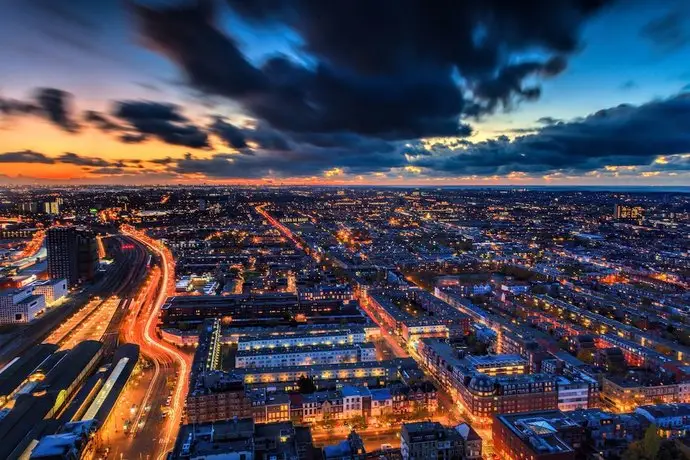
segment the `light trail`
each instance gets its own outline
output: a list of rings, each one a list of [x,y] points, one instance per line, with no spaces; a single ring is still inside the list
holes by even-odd
[[[167,297],[169,289],[174,288],[174,282],[171,277],[174,272],[174,261],[171,253],[158,242],[128,226],[123,226],[122,231],[125,235],[130,236],[146,246],[160,257],[162,273],[161,286],[155,301],[150,311],[142,336],[147,348],[153,352],[154,363],[158,364],[154,372],[154,376],[147,391],[147,396],[144,402],[150,397],[155,383],[160,373],[160,365],[159,360],[165,364],[165,358],[170,357],[177,362],[179,372],[173,397],[167,427],[163,436],[162,451],[156,458],[163,460],[175,440],[182,413],[191,364],[191,359],[172,346],[158,339],[156,335],[156,329],[158,321],[158,314]]]
[[[20,253],[12,257],[12,260],[18,260],[30,258],[36,255],[39,251],[43,245],[45,238],[45,230],[40,229],[36,231],[33,235],[31,239]]]

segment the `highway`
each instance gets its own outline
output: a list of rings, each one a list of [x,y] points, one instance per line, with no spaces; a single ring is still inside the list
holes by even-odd
[[[136,297],[154,300],[137,302],[131,307],[136,313],[132,318],[123,324],[125,340],[140,344],[142,354],[150,360],[153,367],[150,379],[146,387],[139,409],[135,411],[133,426],[136,431],[134,439],[140,438],[140,442],[132,442],[122,446],[121,455],[133,458],[138,454],[149,455],[153,458],[162,459],[173,446],[181,423],[188,386],[189,372],[192,362],[192,356],[163,341],[158,334],[159,312],[168,295],[174,292],[174,267],[175,263],[169,250],[143,233],[124,225],[121,232],[146,247],[156,255],[160,266],[157,270],[159,281],[146,283]],[[169,402],[168,416],[161,421],[161,414],[156,414],[157,408]]]

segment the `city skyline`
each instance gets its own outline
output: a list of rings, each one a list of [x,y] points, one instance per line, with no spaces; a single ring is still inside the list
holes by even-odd
[[[316,460],[496,460],[526,458],[544,460],[686,459],[690,438],[690,192],[687,187],[580,187],[153,186],[84,186],[0,187],[0,422],[0,458],[202,459],[221,458]]]
[[[690,180],[690,7],[681,0],[658,2],[585,1],[535,2],[519,8],[509,5],[457,5],[443,9],[425,8],[424,2],[354,2],[345,7],[285,1],[244,3],[236,1],[145,2],[29,0],[3,10],[0,27],[6,45],[0,48],[5,68],[0,94],[0,185],[154,184],[339,185],[490,185],[682,186]]]

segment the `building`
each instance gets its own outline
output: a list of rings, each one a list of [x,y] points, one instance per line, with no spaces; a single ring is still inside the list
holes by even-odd
[[[242,350],[237,352],[235,359],[235,368],[257,368],[295,366],[304,366],[358,362],[376,361],[375,347],[371,342],[362,344],[342,345],[316,345],[291,348],[270,348],[254,350]]]
[[[579,409],[586,409],[594,407],[591,403],[594,403],[591,393],[592,386],[596,387],[596,381],[592,383],[584,380],[577,380],[568,378],[560,375],[557,379],[558,403],[558,409],[562,411],[571,411]]]
[[[81,421],[66,423],[60,433],[42,437],[32,451],[30,456],[30,460],[49,460],[66,459],[87,458],[94,454],[94,435],[98,428],[98,423],[94,420],[89,420],[85,421]]]
[[[644,208],[640,206],[635,206],[616,204],[614,208],[614,218],[620,220],[638,220],[644,218]]]
[[[482,373],[490,376],[505,375],[520,375],[525,374],[528,370],[528,363],[525,359],[518,355],[500,354],[496,355],[482,355],[478,356],[470,355],[465,358],[465,360],[469,366]]]
[[[161,309],[161,317],[164,324],[170,325],[179,321],[200,323],[207,318],[230,318],[233,324],[240,324],[244,322],[258,323],[272,321],[278,318],[293,317],[300,315],[310,316],[317,314],[325,316],[329,314],[335,315],[350,314],[362,317],[354,305],[346,306],[342,300],[306,300],[300,301],[298,295],[291,293],[275,293],[271,292],[260,294],[234,294],[223,296],[179,296],[169,297]],[[347,316],[343,319],[351,319],[355,316]]]
[[[78,255],[77,259],[78,271],[78,276],[81,281],[91,281],[95,278],[98,267],[99,260],[98,255],[98,245],[96,235],[92,232],[85,229],[78,229],[77,234],[77,241]]]
[[[35,281],[32,285],[34,289],[34,294],[45,296],[45,302],[49,305],[62,298],[67,295],[68,292],[67,279],[51,279],[49,280]]]
[[[190,374],[190,386],[186,401],[186,411],[187,423],[203,423],[236,418],[247,418],[252,416],[252,400],[247,396],[245,386],[241,379],[222,371],[221,366],[221,328],[219,320],[209,319],[204,322],[199,338],[199,343],[195,353]]]
[[[650,423],[642,416],[638,414],[617,414],[605,412],[600,409],[570,411],[567,415],[585,430],[586,438],[583,452],[597,458],[619,458],[628,447],[630,443],[643,437],[645,431]]]
[[[664,437],[668,438],[685,437],[690,431],[690,404],[665,404],[642,406],[635,409],[635,413],[642,416],[657,427],[660,434]]]
[[[482,439],[474,429],[468,423],[461,423],[454,428],[463,439],[463,447],[462,458],[465,460],[482,460],[482,451],[483,444]]]
[[[0,454],[0,458],[18,458],[26,449],[36,434],[46,427],[45,423],[57,416],[82,386],[87,377],[94,371],[102,356],[102,343],[94,341],[83,341],[68,351],[56,353],[42,363],[34,372],[36,383],[16,397],[13,408],[0,421]]]
[[[505,414],[497,415],[492,426],[492,432],[495,452],[500,459],[511,460],[525,459],[536,460],[575,460],[577,451],[583,443],[585,438],[584,429],[560,410],[518,414]]]
[[[82,280],[93,280],[98,266],[98,257],[97,242],[94,234],[86,229],[69,226],[56,226],[47,230],[46,243],[48,254],[48,271],[51,279],[65,279],[70,287]]]
[[[46,359],[50,356],[58,349],[58,345],[48,344],[39,344],[8,363],[3,367],[0,373],[0,407],[4,407],[8,403],[10,399],[14,398],[26,384],[33,383],[44,376],[36,375],[35,372]]]
[[[204,423],[231,419],[235,417],[244,418],[252,417],[252,400],[247,396],[244,382],[222,372],[207,372],[197,378],[186,399],[186,417],[187,423]]]
[[[463,448],[463,443],[462,438],[458,432],[452,428],[448,428],[437,422],[416,422],[414,423],[404,423],[401,430],[401,454],[403,460],[426,460],[430,459],[445,460],[451,460],[460,458]]]
[[[309,394],[291,394],[291,419],[300,423],[311,423],[326,420],[350,420],[356,417],[370,418],[372,411],[372,395],[370,390],[364,386],[345,385],[340,390],[331,390],[319,391]]]
[[[680,401],[679,385],[654,374],[640,377],[634,375],[618,376],[606,376],[602,378],[601,393],[601,399],[610,406],[626,412],[635,410],[638,406],[646,405],[676,403]]]
[[[436,378],[451,396],[460,403],[473,422],[481,424],[489,424],[495,414],[539,411],[558,408],[558,398],[556,376],[544,374],[521,374],[491,376],[480,372],[469,364],[467,360],[460,359],[454,349],[444,342],[433,339],[425,339],[420,342],[418,352],[422,363]]]
[[[402,290],[388,291],[372,290],[367,292],[365,301],[368,309],[378,322],[392,332],[402,337],[409,346],[414,347],[418,341],[424,338],[439,338],[460,337],[469,334],[471,322],[469,317],[428,292],[419,290]],[[415,311],[414,315],[409,311]]]
[[[346,440],[340,442],[334,445],[328,445],[323,448],[323,460],[364,460],[367,458],[364,444],[360,436],[355,431],[351,431]]]
[[[19,204],[19,210],[23,213],[34,214],[38,212],[38,203],[36,202],[24,202]]]
[[[59,201],[52,201],[50,202],[44,202],[43,205],[43,211],[45,214],[52,215],[59,215],[60,211]]]
[[[267,368],[243,368],[234,370],[234,374],[242,378],[246,385],[270,385],[282,384],[294,388],[301,377],[311,377],[317,386],[321,385],[330,386],[336,383],[342,383],[369,382],[373,384],[400,379],[400,373],[409,367],[418,368],[412,358],[408,359],[395,359],[389,360],[305,366],[300,367],[294,366]]]
[[[238,351],[295,347],[314,346],[319,345],[323,346],[353,344],[362,344],[367,341],[366,334],[363,328],[343,328],[321,331],[313,331],[294,332],[286,331],[262,333],[241,337],[237,342]]]
[[[45,296],[41,294],[35,294],[33,286],[31,285],[18,289],[11,289],[0,292],[0,324],[28,323],[35,319],[46,307],[46,303]]]
[[[393,413],[393,396],[389,388],[382,388],[378,389],[370,389],[371,399],[371,416],[375,418],[388,415]]]
[[[436,386],[428,380],[407,385],[403,384],[393,384],[387,388],[392,396],[392,410],[394,414],[399,415],[414,413],[425,413],[429,416],[437,412],[438,404],[438,392]]]
[[[347,284],[332,285],[322,284],[311,287],[299,287],[297,291],[300,301],[336,300],[348,302],[354,298],[352,288]]]
[[[286,393],[280,392],[268,392],[265,388],[257,389],[251,391],[248,396],[251,402],[252,414],[255,423],[269,423],[287,421],[291,420],[290,396]]]
[[[180,459],[189,460],[206,460],[214,458],[223,458],[235,460],[273,459],[298,460],[320,460],[319,450],[314,447],[309,427],[295,426],[290,422],[256,424],[249,418],[212,423],[190,424],[181,426],[172,452],[169,457],[174,460]]]

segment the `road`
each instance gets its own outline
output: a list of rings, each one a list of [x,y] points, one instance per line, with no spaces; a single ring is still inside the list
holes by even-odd
[[[123,226],[122,232],[155,254],[159,264],[159,279],[146,284],[138,294],[143,299],[152,299],[152,302],[138,301],[132,306],[137,315],[123,324],[125,340],[139,344],[142,353],[152,365],[151,377],[143,394],[139,410],[134,415],[133,426],[138,430],[133,441],[120,447],[123,458],[136,458],[137,454],[148,455],[152,458],[162,459],[173,447],[182,418],[188,385],[189,373],[192,362],[192,356],[163,341],[158,334],[159,312],[168,295],[174,291],[174,261],[170,252],[159,243],[131,227]],[[168,402],[170,396],[167,418],[161,420],[160,413],[156,414],[155,410]],[[164,404],[159,404],[163,398]],[[168,385],[172,386],[169,392]]]
[[[448,426],[456,425],[464,421],[457,405],[449,394],[441,387],[440,383],[436,381],[431,373],[421,365],[419,357],[414,353],[409,353],[400,342],[399,338],[390,332],[385,326],[381,324],[373,313],[368,307],[366,300],[362,299],[359,306],[380,328],[382,343],[375,343],[377,350],[377,358],[390,359],[391,352],[397,358],[405,358],[411,356],[420,364],[420,368],[430,380],[434,382],[438,390],[439,411],[430,418]],[[374,429],[369,428],[359,433],[368,447],[387,443],[395,446],[399,446],[399,439],[392,434],[377,433]],[[289,229],[274,218],[264,209],[266,205],[260,205],[254,209],[282,234],[291,240],[298,248],[302,249],[301,243],[297,240]],[[314,436],[330,441],[334,438],[333,433],[324,433],[316,429]],[[341,438],[347,436],[346,431]]]

